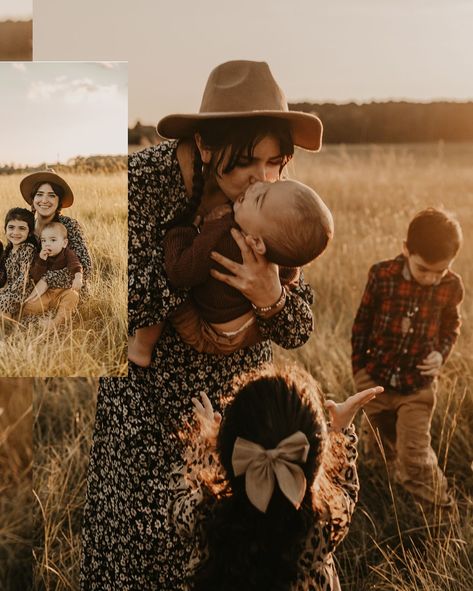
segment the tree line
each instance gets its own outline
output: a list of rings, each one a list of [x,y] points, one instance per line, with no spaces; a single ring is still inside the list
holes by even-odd
[[[466,142],[473,141],[473,102],[442,102],[422,103],[389,101],[383,102],[337,104],[329,103],[293,103],[289,105],[290,109],[317,114],[324,123],[324,143],[400,143],[423,142]],[[130,145],[149,145],[159,142],[155,126],[147,126],[138,122],[135,127],[128,130],[128,141]]]

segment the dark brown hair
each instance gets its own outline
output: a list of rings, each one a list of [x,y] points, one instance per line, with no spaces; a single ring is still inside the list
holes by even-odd
[[[317,516],[312,485],[321,465],[327,433],[320,392],[314,380],[302,370],[280,371],[269,368],[243,378],[233,400],[228,404],[218,436],[217,451],[228,479],[228,489],[214,503],[203,527],[208,546],[208,557],[197,570],[192,587],[193,591],[240,591],[288,591],[297,577],[297,564],[303,543]],[[276,485],[266,513],[261,512],[253,506],[246,495],[244,475],[235,477],[231,460],[236,437],[242,437],[269,449],[275,448],[281,440],[301,430],[308,439],[310,448],[306,463],[300,464],[306,478],[307,488],[301,507],[297,510],[287,499]]]
[[[406,243],[407,249],[411,255],[417,254],[427,262],[432,264],[449,258],[453,258],[457,253],[462,243],[463,236],[460,224],[453,214],[442,210],[430,207],[417,213],[410,223],[408,229]]]

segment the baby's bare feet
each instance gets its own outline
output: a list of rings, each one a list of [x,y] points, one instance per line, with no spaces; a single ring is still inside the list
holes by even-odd
[[[141,367],[149,367],[151,363],[152,352],[152,348],[148,345],[141,343],[135,336],[131,336],[128,340],[128,359],[137,365]]]

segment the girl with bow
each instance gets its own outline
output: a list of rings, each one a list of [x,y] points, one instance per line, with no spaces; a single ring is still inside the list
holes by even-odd
[[[330,401],[325,404],[332,420],[328,426],[324,416],[322,395],[316,383],[310,375],[294,367],[289,372],[267,367],[264,371],[247,375],[237,386],[235,395],[226,408],[223,422],[219,413],[215,413],[207,396],[202,393],[202,402],[193,400],[197,422],[192,444],[187,449],[184,466],[175,469],[171,477],[170,519],[180,535],[188,537],[194,550],[187,568],[187,585],[194,591],[280,591],[339,590],[340,586],[333,560],[333,551],[347,533],[359,489],[356,467],[356,434],[351,423],[357,411],[383,389],[378,387],[355,394],[340,404]]]

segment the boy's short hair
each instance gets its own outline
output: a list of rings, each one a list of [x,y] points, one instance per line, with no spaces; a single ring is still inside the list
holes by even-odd
[[[307,264],[319,256],[325,249],[334,232],[333,220],[330,210],[314,190],[300,182],[292,180],[280,181],[287,184],[293,198],[293,204],[289,211],[280,211],[281,218],[277,225],[277,232],[270,237],[263,235],[266,248],[266,256],[270,261],[286,267],[299,267]]]
[[[455,257],[461,245],[463,238],[462,230],[458,221],[452,213],[434,208],[430,207],[417,213],[410,223],[408,229],[406,243],[407,249],[411,255],[416,254],[429,263],[434,263],[451,258]]]
[[[42,228],[41,235],[44,230],[49,229],[54,229],[59,230],[63,237],[63,238],[67,239],[68,237],[67,229],[64,224],[61,223],[61,222],[53,221],[48,223]]]

